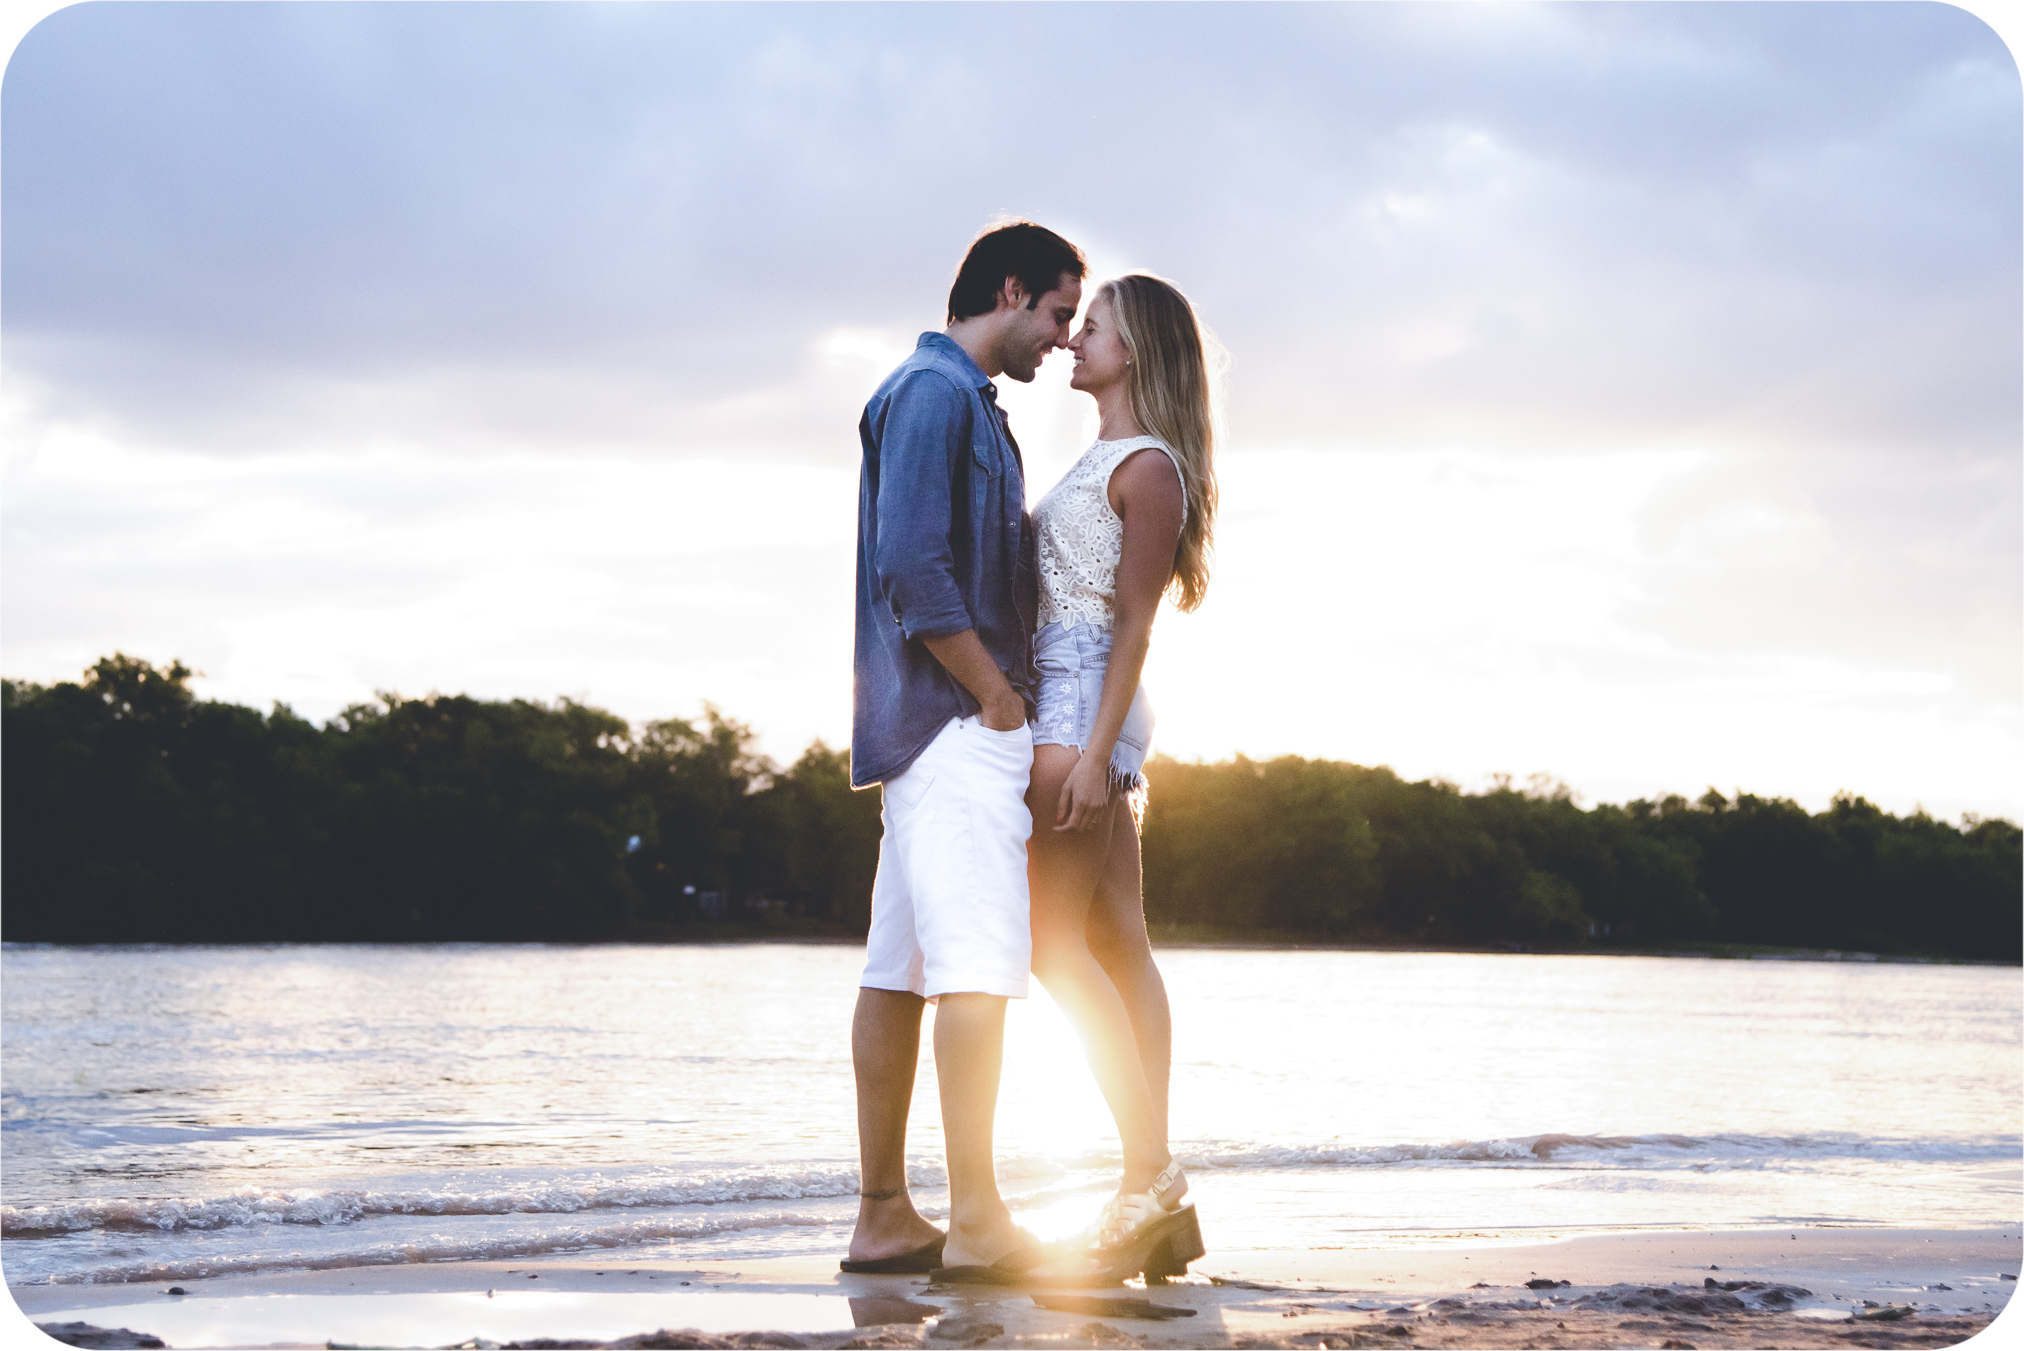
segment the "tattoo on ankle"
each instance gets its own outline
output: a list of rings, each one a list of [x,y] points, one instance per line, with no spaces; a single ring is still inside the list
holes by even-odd
[[[876,1202],[892,1199],[901,1195],[907,1190],[903,1186],[874,1191],[859,1191],[858,1195],[866,1199]]]

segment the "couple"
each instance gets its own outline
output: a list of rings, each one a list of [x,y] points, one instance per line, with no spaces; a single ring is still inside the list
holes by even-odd
[[[1185,1178],[1167,1148],[1170,1011],[1143,922],[1137,818],[1153,717],[1138,684],[1160,596],[1191,610],[1202,599],[1214,506],[1209,380],[1201,332],[1186,298],[1160,278],[1133,274],[1097,286],[1080,330],[1071,333],[1087,269],[1080,250],[1051,231],[1022,220],[987,231],[972,244],[950,293],[946,331],[927,334],[870,399],[861,422],[852,786],[882,785],[883,832],[853,1038],[862,1167],[859,1216],[844,1271],[931,1272],[942,1281],[1105,1283],[1178,1274],[1204,1250]],[[1024,997],[1030,968],[1077,1027],[1123,1143],[1124,1175],[1084,1247],[1047,1251],[1014,1225],[994,1179],[993,1132],[1007,997]],[[995,376],[1028,382],[1055,347],[1074,353],[1073,387],[1097,401],[1100,438],[1028,517],[1021,456],[996,397]],[[934,1036],[951,1201],[946,1236],[918,1214],[908,1196],[903,1151],[925,1001],[937,1002]]]

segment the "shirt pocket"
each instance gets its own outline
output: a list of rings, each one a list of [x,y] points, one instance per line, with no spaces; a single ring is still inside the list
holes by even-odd
[[[971,439],[971,458],[979,474],[986,478],[997,478],[1003,473],[1005,456],[998,440],[987,431],[981,430],[973,433]]]

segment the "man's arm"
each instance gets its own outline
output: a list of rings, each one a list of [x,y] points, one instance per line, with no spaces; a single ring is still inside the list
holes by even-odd
[[[967,411],[962,394],[945,378],[931,371],[914,372],[891,393],[881,417],[876,537],[871,560],[879,594],[906,639],[923,641],[958,634],[975,626],[955,580],[950,538],[954,506],[954,468],[957,455],[967,455]]]
[[[1010,732],[1025,721],[1025,706],[974,632],[973,621],[955,583],[949,538],[954,510],[953,480],[956,458],[970,454],[966,435],[968,412],[964,394],[942,376],[920,371],[901,384],[887,401],[881,436],[878,529],[873,561],[879,589],[906,638],[920,641],[978,703],[985,726]]]
[[[951,635],[924,638],[923,642],[935,657],[978,701],[982,708],[981,718],[986,726],[999,731],[1013,731],[1026,721],[1025,702],[1011,686],[972,628]]]

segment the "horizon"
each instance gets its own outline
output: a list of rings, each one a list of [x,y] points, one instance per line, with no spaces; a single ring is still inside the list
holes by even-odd
[[[1146,670],[1161,751],[1187,761],[1300,754],[1463,786],[1546,774],[1595,804],[1735,788],[1820,810],[1841,790],[1893,811],[2024,818],[2024,357],[2017,64],[1983,20],[1945,5],[1018,7],[206,6],[173,2],[61,9],[22,38],[4,84],[4,667],[12,679],[65,681],[110,651],[197,668],[199,696],[325,719],[378,690],[588,702],[634,722],[732,706],[783,764],[813,740],[847,747],[858,409],[921,329],[938,330],[943,292],[968,239],[1000,212],[1042,220],[1086,249],[1094,278],[1144,268],[1175,279],[1231,352],[1216,571],[1199,614],[1162,611]],[[1085,445],[1094,422],[1056,353],[1030,387],[1000,380],[1035,502]],[[1197,96],[1149,123],[1121,88],[988,73],[972,52],[1058,37],[1067,15],[1079,71],[1149,60]],[[949,107],[1026,134],[980,139]]]

